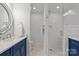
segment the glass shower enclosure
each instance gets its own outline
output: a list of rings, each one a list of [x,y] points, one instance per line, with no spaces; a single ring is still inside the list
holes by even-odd
[[[79,11],[78,13],[79,6],[78,8],[79,4],[69,3],[31,3],[30,19],[30,29],[31,41],[30,45],[31,43],[30,55],[33,56],[47,56],[45,55],[50,56],[67,56],[68,54],[68,50],[69,52],[68,47],[68,38],[72,36],[78,35],[78,24],[79,26],[78,19]],[[74,30],[71,29],[76,27],[77,28],[77,32],[75,28]]]

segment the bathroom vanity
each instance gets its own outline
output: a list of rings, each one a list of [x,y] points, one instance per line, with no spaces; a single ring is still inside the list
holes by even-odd
[[[69,41],[68,40],[69,44],[69,48],[68,46],[69,51],[68,55],[71,56],[79,56],[79,38],[77,37],[71,37],[68,39]]]
[[[26,44],[27,38],[25,37],[21,37],[23,38],[14,39],[10,39],[6,40],[8,39],[4,40],[1,40],[0,43],[0,56],[26,56],[27,55],[26,52],[26,46],[27,48]]]

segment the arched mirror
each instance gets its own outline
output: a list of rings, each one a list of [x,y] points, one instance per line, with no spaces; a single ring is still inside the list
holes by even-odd
[[[7,4],[3,3],[0,3],[0,35],[2,35],[8,32],[11,28],[13,24],[13,16],[11,11]]]

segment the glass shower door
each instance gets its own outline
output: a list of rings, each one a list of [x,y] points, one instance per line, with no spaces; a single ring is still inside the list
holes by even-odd
[[[64,29],[63,24],[64,26],[63,19],[63,14],[62,16],[63,9],[62,4],[58,4],[54,3],[56,4],[53,3],[52,4],[48,4],[48,53],[49,57],[51,54],[51,56],[56,55],[56,56],[63,55],[63,27]]]
[[[36,56],[43,55],[43,46],[44,48],[43,42],[44,44],[43,35],[43,30],[44,32],[43,25],[44,13],[44,9],[43,4],[38,3],[34,4],[35,3],[31,4],[31,15],[30,19],[31,17],[30,22],[30,26],[31,38],[31,42],[32,40],[31,45],[31,55]]]

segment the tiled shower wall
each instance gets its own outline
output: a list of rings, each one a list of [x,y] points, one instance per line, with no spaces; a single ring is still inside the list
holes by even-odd
[[[79,36],[79,25],[65,25],[64,28],[64,33],[68,35],[68,36],[77,37]],[[78,38],[78,40],[79,40],[79,39]]]

